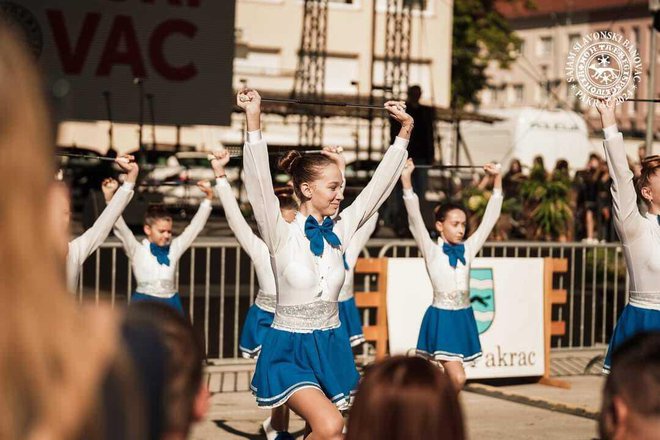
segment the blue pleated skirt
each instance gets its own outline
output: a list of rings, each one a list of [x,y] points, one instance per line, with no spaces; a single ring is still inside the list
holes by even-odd
[[[618,320],[608,348],[607,354],[604,362],[603,371],[607,373],[610,370],[613,352],[628,339],[639,333],[647,331],[660,331],[660,310],[649,309],[633,306],[629,304],[625,306]]]
[[[448,310],[430,306],[425,313],[420,330],[417,346],[417,353],[426,357],[441,361],[460,361],[467,362],[479,358],[482,354],[478,331],[472,307],[458,310]]]
[[[351,346],[354,347],[359,345],[365,342],[360,314],[355,302],[355,298],[353,297],[347,300],[338,302],[339,317],[341,324],[341,329],[346,332]]]
[[[310,333],[300,333],[268,328],[251,384],[251,389],[256,398],[258,406],[264,408],[272,408],[282,405],[296,392],[305,388],[315,388],[320,390],[340,409],[345,409],[349,406],[350,398],[357,386],[360,377],[356,369],[351,348],[346,342],[346,337],[339,329],[317,330]]]
[[[264,310],[254,303],[248,310],[245,322],[242,329],[239,342],[239,348],[243,357],[253,359],[258,357],[262,348],[263,341],[265,338],[267,330],[270,328],[274,318],[274,313]]]
[[[131,296],[131,303],[137,302],[148,301],[161,303],[166,304],[172,307],[178,311],[181,315],[185,315],[179,294],[175,293],[172,297],[164,298],[137,292],[134,292]]]

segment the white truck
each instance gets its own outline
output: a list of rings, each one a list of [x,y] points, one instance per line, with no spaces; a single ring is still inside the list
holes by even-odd
[[[539,109],[525,107],[521,108],[483,110],[489,115],[501,117],[503,121],[493,123],[461,122],[461,133],[469,154],[475,164],[482,164],[492,161],[501,163],[506,172],[512,159],[519,159],[524,167],[532,165],[533,159],[537,156],[542,156],[547,170],[552,170],[557,160],[566,159],[572,172],[585,166],[591,152],[602,154],[589,139],[588,128],[582,116],[572,111]],[[459,165],[470,165],[468,155],[461,146]],[[455,153],[453,151],[450,159],[453,163]]]

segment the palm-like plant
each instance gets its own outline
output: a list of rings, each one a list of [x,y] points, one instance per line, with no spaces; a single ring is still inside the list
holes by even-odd
[[[548,240],[566,237],[573,216],[569,201],[570,181],[567,175],[557,174],[550,176],[540,167],[534,166],[530,174],[530,178],[521,185],[521,195],[529,227],[528,232],[532,239],[544,239]]]
[[[463,192],[463,202],[470,212],[470,230],[474,230],[480,223],[483,217],[490,198],[493,192],[487,190],[481,189],[477,187],[473,187]],[[521,211],[522,207],[518,198],[508,198],[503,201],[501,218],[507,215],[511,217],[515,215]],[[498,229],[500,225],[498,219],[498,226],[495,227],[493,234],[493,240],[501,240],[508,235],[508,231],[501,231],[502,228]],[[509,218],[509,222],[504,222],[504,225],[510,225],[511,221]]]

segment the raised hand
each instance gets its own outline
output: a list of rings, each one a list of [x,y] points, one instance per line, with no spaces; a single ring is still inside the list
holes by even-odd
[[[346,166],[346,162],[345,158],[342,153],[344,148],[336,146],[332,146],[330,147],[325,147],[321,150],[321,154],[331,159],[339,168],[342,173],[344,173]]]
[[[401,179],[402,185],[404,189],[412,189],[412,182],[411,177],[415,167],[413,160],[414,159],[408,158],[405,164],[401,175]]]
[[[501,165],[497,163],[489,163],[483,166],[484,170],[488,175],[492,176],[496,176],[500,174],[501,172]]]
[[[115,162],[126,174],[126,181],[131,183],[135,183],[137,179],[139,171],[139,167],[135,160],[134,156],[130,155],[123,155],[116,158]]]
[[[237,95],[237,105],[245,111],[247,126],[247,130],[250,131],[260,130],[261,97],[257,91],[253,89],[246,89],[241,90]]]
[[[210,161],[216,177],[223,177],[225,174],[225,167],[230,160],[230,154],[228,150],[221,148],[223,149],[214,150],[212,154],[209,155],[209,159]]]
[[[213,196],[213,190],[211,185],[210,182],[203,180],[204,181],[199,181],[197,182],[197,186],[205,195],[207,200],[212,200]]]
[[[387,101],[384,105],[384,107],[389,113],[392,118],[401,124],[401,128],[398,137],[405,139],[410,139],[410,135],[414,126],[414,121],[412,117],[405,112],[406,107],[405,103],[401,101]]]
[[[384,105],[385,108],[389,113],[391,117],[403,125],[407,123],[413,123],[413,119],[410,115],[406,113],[406,106],[405,102],[401,101],[387,101]]]
[[[490,176],[494,177],[494,188],[501,189],[502,185],[501,164],[497,163],[489,163],[484,166],[484,171]]]
[[[247,113],[259,113],[261,106],[261,98],[259,94],[256,90],[247,88],[240,91],[237,95],[237,105],[241,108]]]
[[[111,200],[119,186],[118,181],[112,178],[107,178],[102,181],[101,189],[104,195],[105,201],[108,202]]]
[[[609,99],[599,99],[596,103],[596,107],[601,117],[601,121],[603,129],[612,125],[616,125],[616,119],[615,114],[616,100],[611,98]]]

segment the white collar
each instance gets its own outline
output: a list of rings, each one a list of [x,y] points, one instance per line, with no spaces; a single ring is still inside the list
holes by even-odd
[[[657,225],[659,225],[660,227],[660,223],[658,223],[658,215],[650,213],[651,212],[646,212],[645,217]]]
[[[297,225],[303,233],[304,234],[306,218],[300,211],[297,211],[294,220],[292,223],[298,224]]]

